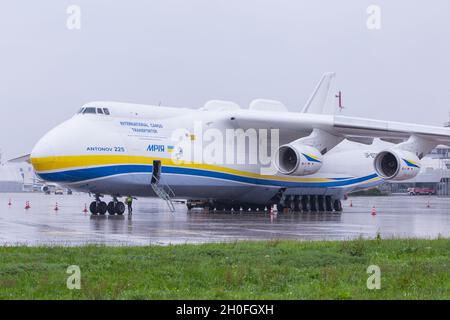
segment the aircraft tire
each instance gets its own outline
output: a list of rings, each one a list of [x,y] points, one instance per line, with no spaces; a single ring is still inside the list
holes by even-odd
[[[229,205],[225,207],[224,211],[232,213],[233,212],[240,211],[236,209],[235,208],[233,205]]]
[[[294,197],[294,202],[293,200],[294,206],[293,210],[296,212],[301,212],[302,210],[301,206],[300,195],[299,197],[298,195]]]
[[[94,201],[90,204],[89,208],[92,215],[97,215],[98,213],[98,207],[96,201]]]
[[[290,199],[289,208],[291,212],[295,212],[296,211],[295,207],[295,203],[294,196],[291,196]]]
[[[285,208],[287,208],[292,211],[293,207],[293,200],[291,196],[287,196],[284,202],[285,206]]]
[[[332,201],[331,196],[326,196],[325,199],[325,203],[326,211],[328,212],[332,212],[333,210],[333,205]]]
[[[324,212],[325,210],[325,201],[324,196],[319,196],[317,197],[318,205],[318,211],[320,212]]]
[[[301,204],[302,210],[303,212],[307,212],[309,211],[308,204],[309,200],[308,196],[302,196],[301,200]]]
[[[335,211],[338,212],[342,212],[343,208],[342,210],[342,204],[340,200],[335,200],[333,206]]]
[[[125,211],[125,206],[123,202],[117,202],[115,206],[115,212],[119,215],[123,215]]]
[[[97,209],[99,214],[101,215],[105,215],[107,211],[107,206],[106,202],[102,201],[98,204],[98,208]]]
[[[281,213],[282,213],[285,207],[281,204],[279,203],[275,206],[277,206],[277,211]]]
[[[315,195],[310,195],[310,211],[313,212],[317,212],[317,199]]]
[[[113,201],[112,201],[108,203],[107,207],[107,211],[109,215],[115,215],[115,206]]]

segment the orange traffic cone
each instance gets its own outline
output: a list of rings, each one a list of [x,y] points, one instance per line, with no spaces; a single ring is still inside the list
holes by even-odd
[[[55,205],[54,211],[58,211],[59,210],[57,201]]]
[[[353,207],[352,201],[351,199],[350,204],[350,205],[348,206]]]
[[[427,208],[430,208],[430,201],[428,201],[427,204]]]
[[[12,199],[9,199],[8,206],[11,206],[12,205],[11,200]]]
[[[374,205],[372,209],[371,215],[374,216],[376,215],[376,209]]]
[[[87,205],[86,203],[83,210],[83,213],[87,213],[88,212]]]
[[[25,209],[27,209],[27,210],[31,208],[29,201],[26,201]]]

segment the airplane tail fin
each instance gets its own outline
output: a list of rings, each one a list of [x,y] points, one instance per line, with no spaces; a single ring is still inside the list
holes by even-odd
[[[330,72],[324,74],[311,95],[306,103],[300,112],[303,113],[314,113],[319,114],[324,112],[325,106],[329,93],[331,86],[332,81],[335,76],[335,72]]]

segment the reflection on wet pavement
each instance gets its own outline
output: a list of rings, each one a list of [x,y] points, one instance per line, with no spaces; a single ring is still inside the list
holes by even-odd
[[[450,237],[450,199],[424,196],[366,197],[355,197],[344,202],[344,210],[343,214],[329,213],[300,213],[272,215],[268,213],[222,213],[195,211],[188,212],[183,204],[176,204],[177,211],[173,214],[168,211],[164,202],[157,199],[140,199],[136,201],[133,216],[91,216],[83,212],[84,206],[92,200],[86,195],[63,195],[23,194],[0,194],[0,244],[12,245],[17,244],[40,245],[46,244],[77,245],[89,243],[97,243],[113,245],[134,245],[218,242],[238,240],[281,239],[316,240],[336,240],[356,238],[360,236],[372,238],[379,232],[382,237],[410,237],[435,238],[440,236]],[[23,209],[26,201],[30,201],[31,208],[27,210]],[[372,217],[371,212],[374,205],[378,213]],[[53,210],[57,201],[59,210]],[[8,206],[8,199],[12,200],[12,205]]]

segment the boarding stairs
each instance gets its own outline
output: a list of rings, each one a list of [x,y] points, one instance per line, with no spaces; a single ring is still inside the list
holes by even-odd
[[[169,186],[162,183],[161,182],[157,177],[153,176],[151,182],[151,186],[156,195],[161,199],[165,201],[169,209],[172,213],[175,212],[175,208],[172,199],[175,195],[173,191]]]

